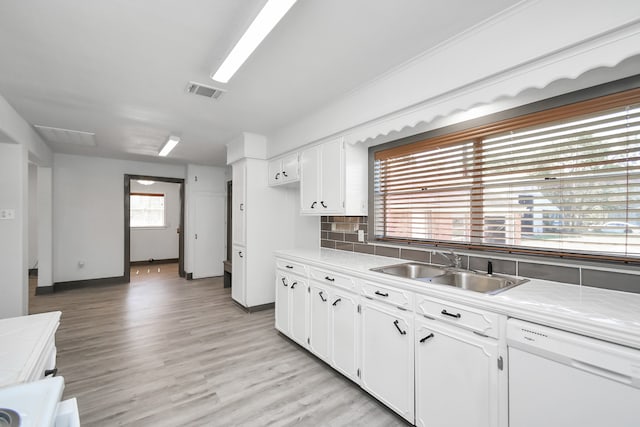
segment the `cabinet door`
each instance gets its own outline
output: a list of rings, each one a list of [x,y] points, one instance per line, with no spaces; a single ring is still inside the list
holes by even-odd
[[[289,278],[290,282],[289,290],[290,296],[289,300],[290,314],[289,323],[290,336],[292,339],[305,347],[307,346],[307,315],[308,311],[307,306],[307,283],[302,279],[293,276]]]
[[[246,252],[245,248],[241,246],[234,246],[232,264],[232,299],[244,306],[246,306]]]
[[[322,215],[319,197],[319,147],[312,147],[300,153],[300,189],[301,213],[306,214],[313,214]]]
[[[299,165],[298,154],[294,153],[282,159],[282,169],[281,167],[282,174],[282,178],[283,182],[294,182],[299,180]]]
[[[282,166],[282,160],[275,160],[268,163],[268,184],[271,186],[278,185],[283,183]]]
[[[320,198],[319,202],[322,214],[329,213],[339,213],[344,210],[344,155],[342,138],[322,144],[320,147],[321,151],[321,159],[320,174],[321,178],[320,187]]]
[[[445,325],[440,322],[418,319],[416,325],[416,426],[446,426],[491,427],[498,425],[498,370],[497,366],[498,348],[497,341],[491,338],[478,336],[472,332],[451,326]]]
[[[232,199],[233,207],[232,211],[233,237],[233,243],[237,245],[246,245],[246,163],[243,161],[233,163]]]
[[[281,332],[288,336],[290,335],[289,326],[289,281],[286,275],[278,271],[276,275],[275,290],[275,327]]]
[[[354,295],[347,292],[337,291],[332,294],[330,309],[331,311],[331,329],[330,333],[331,341],[331,364],[337,370],[354,381],[358,382],[357,369],[358,371],[358,355],[357,351],[359,314],[358,313],[358,298]]]
[[[310,287],[310,348],[312,352],[325,361],[329,362],[329,322],[330,294],[327,287],[313,283]]]
[[[414,422],[414,351],[413,338],[414,332],[411,314],[400,310],[394,307],[363,300],[361,308],[361,386],[383,403],[409,421]]]

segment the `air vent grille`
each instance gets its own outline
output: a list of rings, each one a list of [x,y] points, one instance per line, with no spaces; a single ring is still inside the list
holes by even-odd
[[[39,125],[34,125],[39,134],[48,142],[52,143],[69,144],[85,146],[96,146],[95,133],[66,129],[52,127]]]
[[[221,89],[208,86],[199,83],[193,82],[189,82],[186,89],[188,93],[205,97],[214,99],[218,99],[226,92]]]

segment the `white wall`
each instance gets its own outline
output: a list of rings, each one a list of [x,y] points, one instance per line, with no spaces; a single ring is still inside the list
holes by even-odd
[[[52,231],[53,207],[53,187],[52,168],[48,167],[38,167],[37,178],[37,198],[38,220],[37,228],[38,238],[38,286],[47,287],[53,285],[53,235]]]
[[[176,178],[185,178],[185,166],[97,158],[60,154],[55,154],[53,173],[53,244],[54,282],[58,282],[122,276],[124,271],[124,174],[134,174]],[[78,266],[80,261],[84,263],[83,267]]]
[[[28,266],[30,269],[37,268],[38,254],[38,206],[37,189],[38,169],[37,165],[30,163],[28,166]]]
[[[146,261],[150,259],[158,260],[169,259],[177,259],[179,255],[179,235],[176,231],[180,224],[180,184],[163,182],[156,182],[151,185],[142,185],[132,179],[130,192],[143,193],[165,194],[165,227],[159,228],[131,228],[130,239],[130,261]]]
[[[24,145],[27,149],[31,159],[41,166],[51,165],[53,157],[51,150],[29,124],[20,116],[10,104],[0,94],[0,133],[8,136],[12,142],[18,143]]]
[[[12,209],[15,215],[14,219],[0,219],[0,318],[13,317],[27,314],[28,308],[28,286],[27,267],[28,250],[27,245],[28,239],[28,154],[25,145],[0,143],[0,210]]]
[[[400,131],[458,111],[492,104],[503,97],[512,97],[516,100],[505,109],[518,105],[518,95],[530,88],[545,88],[553,82],[572,80],[590,70],[600,67],[612,67],[624,60],[640,53],[640,2],[633,0],[614,0],[607,2],[590,2],[587,8],[582,0],[540,0],[520,2],[514,7],[427,52],[326,105],[314,113],[275,131],[269,138],[268,156],[272,157],[306,144],[336,135],[344,135],[347,142],[357,142]],[[540,91],[539,100],[581,88],[570,84],[553,86],[553,91]]]

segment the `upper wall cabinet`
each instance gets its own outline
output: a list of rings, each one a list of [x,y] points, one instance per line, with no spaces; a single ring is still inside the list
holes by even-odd
[[[299,160],[297,152],[284,157],[270,161],[268,167],[268,174],[269,172],[268,182],[270,186],[274,186],[299,181]]]
[[[338,215],[361,216],[367,215],[367,150],[365,146],[357,145],[345,145],[343,139],[339,138],[307,149],[300,154],[301,214],[312,215]]]

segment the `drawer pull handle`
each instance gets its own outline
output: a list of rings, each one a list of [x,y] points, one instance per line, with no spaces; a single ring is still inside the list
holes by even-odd
[[[45,370],[44,375],[45,377],[50,376],[55,377],[57,374],[58,368],[54,368],[50,370]]]
[[[450,313],[445,309],[444,308],[441,312],[442,315],[444,315],[455,318],[461,318],[461,314],[459,313],[454,313],[456,314]]]
[[[332,305],[334,306],[338,305],[336,304],[341,301],[341,298],[339,298],[335,300]]]
[[[296,281],[292,283],[291,288],[293,290],[295,286],[296,284],[297,286],[297,281]]]
[[[434,335],[435,334],[431,333],[418,341],[421,343],[423,343],[428,340],[434,337]]]
[[[377,291],[373,292],[377,295],[385,297],[387,297],[390,295],[387,293],[383,293],[379,291]]]
[[[284,277],[281,279],[284,286],[287,287],[288,287],[288,285],[285,278]]]
[[[323,296],[323,292],[321,290],[318,294],[323,302],[325,302],[328,300]]]
[[[335,278],[332,278],[328,276],[325,276],[325,280],[332,282],[336,281],[335,280]]]
[[[293,269],[294,267],[290,265],[289,265],[284,266],[288,269]]]
[[[402,330],[399,326],[399,320],[396,319],[393,323],[394,323],[394,325],[401,335],[406,335],[406,331]]]

